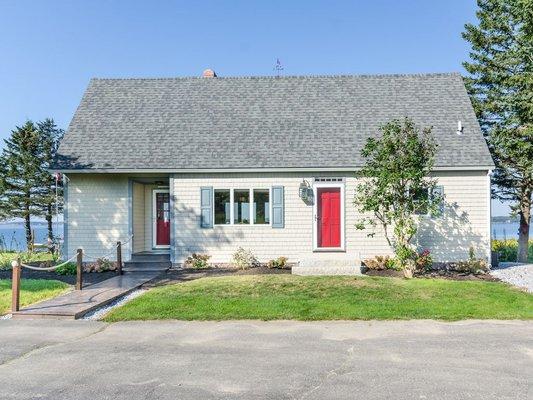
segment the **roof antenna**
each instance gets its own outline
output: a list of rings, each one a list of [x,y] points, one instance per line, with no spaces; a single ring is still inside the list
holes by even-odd
[[[276,63],[276,64],[273,69],[276,71],[276,76],[279,78],[281,74],[284,69],[284,68],[281,63],[278,57]]]
[[[458,135],[462,135],[463,133],[463,127],[461,121],[458,121],[456,134]]]

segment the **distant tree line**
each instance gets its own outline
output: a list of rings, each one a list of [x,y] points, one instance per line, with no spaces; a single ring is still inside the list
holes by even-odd
[[[52,118],[37,122],[27,121],[22,126],[18,126],[11,132],[11,136],[4,140],[5,144],[0,157],[0,219],[20,218],[24,220],[26,240],[28,245],[31,241],[31,216],[43,217],[47,221],[48,233],[48,238],[53,240],[53,218],[56,212],[56,189],[58,199],[62,199],[62,189],[61,180],[51,173],[52,163],[56,155],[59,143],[64,134],[63,130],[57,127]],[[59,204],[59,212],[62,212],[62,204]]]

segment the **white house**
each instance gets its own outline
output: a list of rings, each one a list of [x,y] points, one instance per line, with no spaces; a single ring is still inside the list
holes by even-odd
[[[436,261],[467,259],[469,246],[474,246],[479,256],[490,258],[490,174],[493,164],[460,75],[442,74],[354,76],[218,77],[212,72],[200,78],[140,79],[95,79],[91,80],[60,147],[56,169],[66,175],[65,247],[68,257],[81,247],[91,254],[106,254],[118,240],[133,239],[125,245],[126,259],[135,254],[168,254],[171,264],[180,265],[192,252],[209,253],[212,262],[227,263],[239,246],[249,249],[263,262],[283,255],[293,262],[319,262],[333,266],[391,252],[382,234],[367,238],[367,232],[354,229],[359,217],[352,202],[356,182],[355,173],[364,162],[360,152],[367,138],[378,133],[378,127],[394,118],[411,117],[421,127],[431,126],[439,148],[433,173],[446,199],[442,216],[421,216],[421,229],[416,239],[419,247],[430,249]]]

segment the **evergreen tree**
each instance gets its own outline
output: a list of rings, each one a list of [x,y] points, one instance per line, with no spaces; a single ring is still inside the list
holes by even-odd
[[[43,192],[41,183],[42,179],[42,170],[41,166],[42,150],[39,141],[39,131],[33,122],[27,121],[24,125],[13,130],[10,138],[5,140],[5,146],[0,161],[3,170],[0,186],[4,188],[4,193],[0,200],[0,212],[12,218],[18,217],[24,219],[26,234],[26,239],[28,247],[31,240],[31,216],[41,214],[35,203],[35,198],[41,196]]]
[[[6,194],[5,179],[3,178],[7,175],[6,174],[7,169],[6,169],[4,164],[1,161],[1,157],[0,159],[0,221],[8,218],[9,217],[5,209],[4,210],[1,206],[5,198]]]
[[[37,123],[40,140],[41,154],[41,168],[40,177],[42,189],[41,194],[36,201],[37,205],[41,211],[41,215],[47,220],[48,237],[51,241],[53,238],[53,217],[56,212],[56,199],[62,199],[62,189],[61,180],[52,175],[50,170],[58,148],[60,139],[63,137],[64,131],[58,128],[52,119],[47,119]],[[58,206],[58,212],[62,211],[62,202]]]
[[[478,25],[466,24],[463,38],[471,43],[470,61],[463,64],[469,75],[465,80],[473,104],[481,126],[487,139],[497,167],[493,176],[493,196],[502,200],[514,202],[513,211],[518,213],[520,218],[518,261],[525,262],[527,258],[533,187],[533,0],[478,0]]]

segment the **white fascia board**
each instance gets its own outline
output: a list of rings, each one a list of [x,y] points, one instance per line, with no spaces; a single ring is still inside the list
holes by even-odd
[[[183,173],[239,173],[262,172],[354,172],[360,170],[360,167],[307,167],[299,168],[222,168],[188,169],[102,169],[67,169],[51,170],[52,172],[69,173],[111,173],[115,174],[122,173],[174,173],[178,174]],[[495,167],[490,165],[482,166],[441,166],[433,168],[433,171],[463,171],[482,170],[484,171],[491,170]]]

